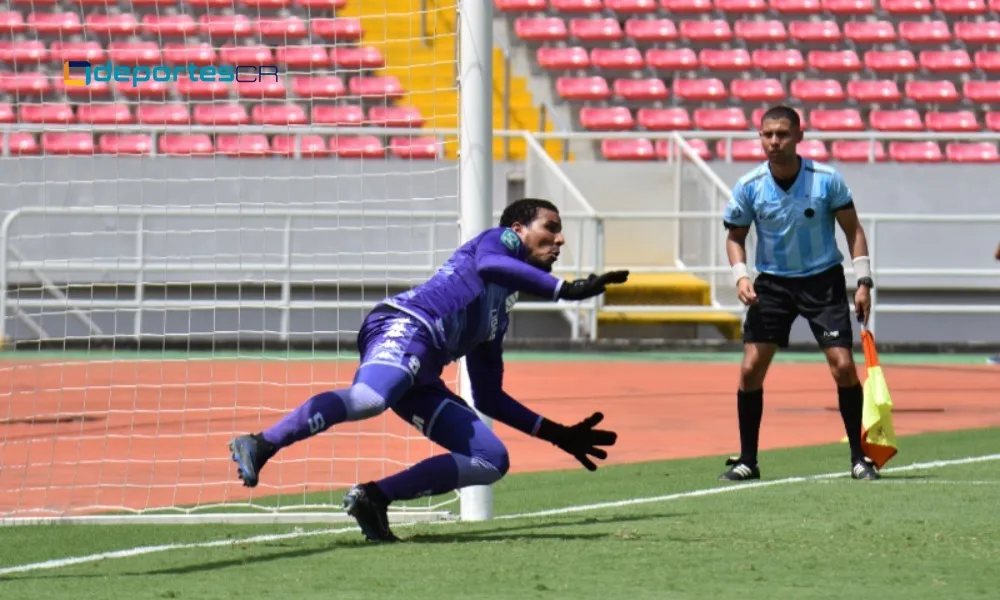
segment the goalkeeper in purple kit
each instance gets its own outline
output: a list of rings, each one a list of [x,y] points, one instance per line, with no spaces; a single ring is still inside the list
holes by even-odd
[[[390,409],[450,453],[434,456],[382,480],[355,485],[344,496],[343,504],[369,541],[397,541],[388,524],[387,508],[391,502],[444,493],[468,486],[493,484],[510,469],[507,448],[468,405],[446,387],[441,378],[444,366],[465,356],[476,406],[482,413],[517,430],[550,443],[577,458],[589,471],[597,468],[591,458],[606,459],[604,447],[615,445],[617,433],[594,428],[604,417],[599,412],[570,427],[546,419],[519,403],[503,390],[502,341],[508,325],[509,313],[521,291],[552,300],[583,300],[604,293],[606,285],[626,282],[627,270],[566,282],[550,274],[564,241],[558,208],[546,200],[521,199],[506,207],[499,224],[461,246],[433,277],[417,288],[380,302],[363,322],[358,338],[361,363],[349,388],[318,393],[267,430],[234,439],[228,444],[244,485],[256,487],[262,468],[277,451],[343,422],[364,420]]]

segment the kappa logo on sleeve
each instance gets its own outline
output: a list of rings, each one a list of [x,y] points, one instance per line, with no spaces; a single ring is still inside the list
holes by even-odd
[[[517,234],[510,229],[506,229],[501,236],[502,243],[511,251],[516,251],[521,242]]]

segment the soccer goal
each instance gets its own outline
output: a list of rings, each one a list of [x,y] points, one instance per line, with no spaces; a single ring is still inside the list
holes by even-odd
[[[185,0],[178,11],[136,0],[130,13],[116,13],[101,4],[76,21],[75,12],[48,26],[25,15],[24,46],[43,49],[37,66],[4,75],[18,123],[4,125],[0,275],[0,523],[50,522],[290,523],[347,521],[339,502],[347,486],[395,472],[440,451],[394,414],[340,426],[283,451],[265,467],[258,488],[243,488],[227,451],[229,438],[266,427],[313,394],[349,384],[357,367],[356,334],[362,319],[376,301],[424,282],[461,242],[492,224],[492,3],[466,0]],[[393,520],[488,518],[492,507],[489,487],[392,507]],[[460,365],[445,372],[448,383],[467,395]],[[97,67],[110,63],[110,81]],[[234,80],[219,75],[234,66]]]

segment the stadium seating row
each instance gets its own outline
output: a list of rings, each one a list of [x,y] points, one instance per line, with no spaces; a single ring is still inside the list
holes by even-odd
[[[586,14],[612,13],[616,15],[653,14],[664,12],[680,14],[705,14],[716,12],[747,14],[761,14],[769,12],[794,15],[801,14],[809,15],[826,13],[847,16],[867,16],[881,13],[897,17],[933,15],[937,13],[955,16],[976,16],[1000,11],[1000,0],[880,0],[876,6],[875,0],[494,0],[495,8],[502,13],[514,14],[521,13],[552,12]]]
[[[62,37],[87,33],[106,37],[140,35],[157,36],[161,38],[186,37],[198,34],[211,37],[241,38],[255,36],[293,40],[311,37],[332,42],[358,41],[363,35],[360,21],[352,18],[336,17],[316,17],[307,19],[297,16],[252,17],[239,13],[233,14],[211,13],[195,17],[185,14],[147,14],[139,18],[133,13],[105,13],[95,12],[82,17],[79,12],[48,10],[34,10],[29,12],[11,11],[0,12],[0,33],[13,34],[25,33],[49,37]],[[225,0],[223,8],[232,8],[233,1]],[[106,6],[106,0],[100,0],[100,6]]]

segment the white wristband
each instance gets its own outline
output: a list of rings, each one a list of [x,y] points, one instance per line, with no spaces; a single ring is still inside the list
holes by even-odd
[[[871,261],[869,256],[860,256],[853,259],[853,264],[857,280],[866,277],[871,277],[871,267],[870,269]]]
[[[738,284],[741,279],[750,277],[748,271],[747,266],[744,262],[740,262],[735,264],[731,266],[733,274],[734,281]]]

